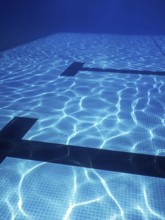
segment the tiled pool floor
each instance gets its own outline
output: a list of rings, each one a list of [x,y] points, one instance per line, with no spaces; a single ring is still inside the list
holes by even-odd
[[[97,34],[78,34],[60,33],[1,53],[0,64],[0,129],[2,129],[15,117],[32,118],[38,119],[21,140],[11,138],[12,133],[19,133],[23,128],[21,123],[4,137],[1,130],[0,139],[0,187],[1,191],[0,204],[0,219],[4,220],[9,219],[17,220],[28,219],[37,220],[44,219],[67,220],[90,219],[94,220],[107,219],[165,219],[165,179],[165,170],[164,166],[165,154],[165,57],[164,36],[124,36]]]

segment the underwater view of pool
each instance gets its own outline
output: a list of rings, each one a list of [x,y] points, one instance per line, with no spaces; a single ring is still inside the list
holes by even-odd
[[[44,219],[67,220],[89,219],[94,220],[134,220],[147,220],[165,219],[165,107],[165,36],[135,36],[99,34],[59,33],[0,53],[0,175],[0,220],[40,220]]]

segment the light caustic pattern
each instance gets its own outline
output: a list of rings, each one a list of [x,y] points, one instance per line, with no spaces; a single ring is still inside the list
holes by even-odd
[[[165,140],[165,76],[135,74],[125,74],[98,72],[85,72],[81,71],[74,77],[61,77],[60,74],[73,62],[85,62],[85,67],[91,67],[121,69],[150,70],[165,71],[165,58],[150,36],[121,36],[77,34],[59,34],[1,53],[0,98],[0,129],[14,116],[26,116],[38,118],[37,122],[24,138],[34,140],[114,150],[165,156],[164,144]],[[0,164],[0,186],[1,190],[0,205],[0,219],[24,220],[28,219],[32,220],[53,219],[58,220],[89,219],[93,220],[108,219],[125,220],[129,219],[146,220],[165,219],[164,179],[89,169],[7,158]],[[155,37],[162,46],[163,37]]]
[[[145,70],[155,70],[160,71],[165,69],[164,57],[154,43],[151,37],[144,36],[138,37],[119,36],[102,35],[58,34],[8,51],[2,54],[2,59],[1,66],[2,70],[1,79],[1,109],[6,109],[6,114],[11,110],[15,111],[19,110],[24,112],[18,114],[40,118],[34,127],[24,138],[57,143],[68,144],[121,151],[152,154],[153,155],[164,155],[165,127],[165,76],[147,76],[140,74],[124,74],[97,72],[85,72],[81,71],[74,77],[60,77],[60,73],[73,62],[78,61],[85,62],[85,66],[91,67]]]
[[[164,188],[165,180],[163,179],[126,174],[82,168],[78,168],[70,166],[60,165],[45,163],[26,161],[8,158],[3,163],[3,169],[0,170],[3,177],[3,194],[0,199],[1,220],[9,219],[16,220],[28,219],[39,220],[46,219],[66,220],[73,219],[86,219],[97,220],[101,219],[110,220],[116,219],[117,220],[138,219],[153,220],[157,219],[165,220],[164,206],[165,202]]]
[[[88,146],[98,148],[130,152],[145,153],[161,155],[165,154],[163,143],[165,140],[165,112],[164,108],[165,92],[165,83],[163,77],[153,76],[130,75],[108,74],[102,73],[96,77],[94,72],[90,78],[90,73],[80,72],[78,77],[74,79],[64,79],[58,78],[54,79],[52,85],[46,86],[39,89],[29,90],[22,92],[18,92],[18,96],[24,96],[12,101],[17,94],[13,93],[9,98],[11,101],[3,98],[6,103],[5,109],[23,110],[25,116],[36,117],[40,119],[31,131],[27,134],[25,138],[42,141],[52,142],[83,146]],[[83,78],[88,76],[88,80]]]

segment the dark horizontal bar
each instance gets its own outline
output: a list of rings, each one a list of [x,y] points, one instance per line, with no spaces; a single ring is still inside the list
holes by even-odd
[[[101,68],[94,68],[84,67],[80,70],[82,71],[86,71],[101,72],[117,73],[130,74],[135,74],[150,75],[158,75],[165,76],[165,71],[154,71],[142,70],[144,71],[140,70],[134,70],[118,69],[113,69],[109,68],[105,69]]]
[[[165,178],[165,157],[159,156],[155,156],[143,154],[139,154],[123,152],[107,150],[76,146],[58,144],[54,143],[54,144],[42,142],[24,140],[20,140],[36,121],[38,119],[30,118],[24,118],[16,117],[3,128],[0,132],[0,162],[2,162],[5,157],[11,157],[41,161],[84,167],[105,170],[135,174],[141,175],[158,177]]]
[[[80,71],[84,64],[85,63],[79,62],[76,62],[72,63],[62,74],[61,72],[61,76],[75,76],[78,72],[79,71]]]
[[[14,144],[13,142],[0,142],[0,154],[4,156],[25,159],[48,162],[53,163],[63,164],[82,167],[98,169],[119,172],[141,175],[156,177],[165,178],[165,157],[140,154],[122,152],[91,148],[76,146],[56,144],[32,141],[22,140]]]
[[[105,68],[107,69],[101,68],[84,67],[82,66],[86,63],[78,62],[73,62],[62,74],[61,72],[61,76],[75,76],[78,72],[79,71],[86,71],[101,72],[114,73],[131,74],[137,74],[148,75],[152,75],[165,76],[165,71],[157,71],[141,70],[137,70],[123,69],[119,69]]]
[[[16,117],[8,123],[0,132],[0,139],[15,140],[19,140],[24,136],[37,120],[38,119],[32,118],[20,117]]]

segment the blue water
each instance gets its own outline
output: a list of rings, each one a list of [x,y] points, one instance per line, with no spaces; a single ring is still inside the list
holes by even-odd
[[[146,76],[144,71],[165,71],[165,57],[164,36],[126,36],[95,34],[78,34],[60,33],[1,53],[0,64],[1,73],[0,80],[0,128],[4,127],[13,117],[19,116],[34,117],[39,119],[23,139],[86,147],[161,156],[165,156],[165,76],[152,74]],[[160,178],[78,167],[12,158],[7,158],[0,164],[0,186],[1,190],[0,207],[0,219],[4,220],[9,219],[15,220],[30,219],[57,219],[61,220],[84,219],[98,220],[103,219],[165,219],[165,180]],[[79,71],[73,78],[59,75],[73,62],[85,62],[84,67],[107,69],[125,69],[129,73]],[[141,74],[130,74],[129,70],[142,70]]]

